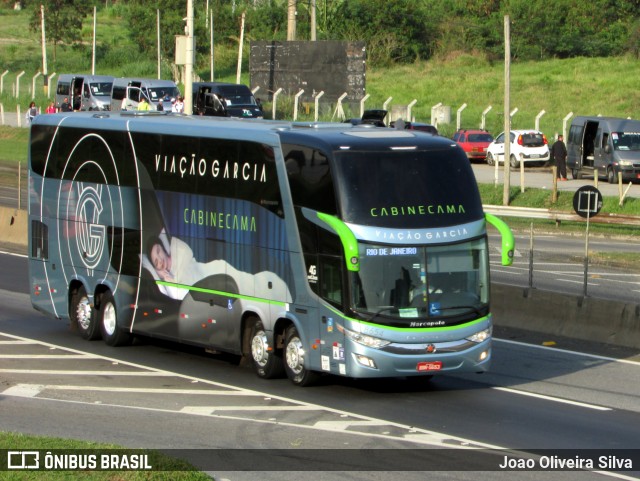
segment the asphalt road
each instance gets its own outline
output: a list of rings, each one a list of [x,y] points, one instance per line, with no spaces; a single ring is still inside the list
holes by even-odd
[[[569,450],[640,449],[640,358],[639,351],[600,345],[596,356],[593,345],[560,339],[554,348],[545,347],[541,341],[513,331],[498,332],[494,346],[492,371],[483,375],[452,375],[437,377],[429,382],[410,380],[351,380],[326,376],[317,387],[302,389],[285,380],[263,381],[231,356],[205,354],[202,350],[142,338],[129,348],[111,348],[100,342],[86,342],[70,331],[66,321],[46,318],[32,309],[25,290],[25,258],[1,255],[0,282],[0,405],[0,424],[3,430],[112,442],[127,446],[168,449],[192,448],[205,455],[210,448],[308,448],[333,469],[330,449],[383,449],[377,457],[396,469],[398,457],[386,458],[395,449],[453,449],[441,452],[438,462],[449,456],[455,459],[462,470],[429,473],[429,479],[549,479],[550,472],[465,472],[465,448],[551,449],[561,456]],[[388,479],[389,473],[375,472],[322,473],[322,479]],[[256,472],[216,471],[204,461],[203,469],[230,481],[256,480]],[[263,470],[260,479],[318,479],[319,473],[279,472]],[[553,471],[553,480],[602,479],[603,474]],[[392,473],[393,479],[424,479],[425,473]],[[300,460],[295,457],[278,464],[280,470],[295,467]],[[633,472],[623,479],[640,479],[640,466]],[[246,458],[242,469],[251,468],[252,458]]]

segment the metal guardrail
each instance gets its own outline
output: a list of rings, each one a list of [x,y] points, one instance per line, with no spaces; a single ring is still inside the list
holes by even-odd
[[[570,213],[561,211],[556,211],[549,209],[520,207],[489,205],[483,206],[485,212],[498,216],[509,217],[517,217],[537,219],[542,219],[558,221],[565,221],[586,222],[586,219],[574,213]],[[640,216],[631,216],[600,212],[597,216],[590,217],[589,223],[612,224],[616,224],[636,226],[640,226]]]

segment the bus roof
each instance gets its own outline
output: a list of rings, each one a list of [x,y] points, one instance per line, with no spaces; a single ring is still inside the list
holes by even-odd
[[[343,149],[373,150],[382,148],[401,149],[413,148],[417,146],[421,149],[435,149],[454,148],[458,145],[449,139],[416,131],[357,125],[339,122],[298,122],[257,119],[242,119],[219,117],[191,116],[152,111],[146,112],[133,111],[120,113],[85,113],[81,112],[53,114],[36,117],[34,125],[57,125],[65,127],[88,129],[125,130],[136,132],[209,138],[235,138],[241,140],[261,142],[270,145],[277,145],[281,143],[301,143],[334,150]]]

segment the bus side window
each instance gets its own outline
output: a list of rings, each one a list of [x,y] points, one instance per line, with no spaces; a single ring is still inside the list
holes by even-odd
[[[41,259],[48,259],[48,246],[49,242],[48,237],[48,226],[40,221],[34,220],[32,222],[32,239],[31,246],[32,250],[31,254],[32,258]]]
[[[319,295],[323,298],[339,306],[342,306],[343,296],[343,276],[342,267],[344,264],[341,257],[321,255],[320,258],[320,290]]]

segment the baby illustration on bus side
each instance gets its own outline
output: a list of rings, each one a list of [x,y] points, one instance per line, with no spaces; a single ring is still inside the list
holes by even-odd
[[[264,271],[253,274],[239,270],[224,260],[214,260],[207,262],[201,262],[197,261],[190,246],[180,239],[174,236],[170,239],[164,229],[158,236],[154,236],[148,239],[146,247],[146,254],[142,256],[143,266],[150,271],[156,281],[160,280],[170,284],[158,284],[160,291],[165,295],[178,300],[184,299],[189,292],[189,287],[210,276],[221,274],[225,274],[231,277],[237,284],[240,290],[240,294],[269,299],[281,299],[291,303],[291,295],[284,281],[273,272]]]

